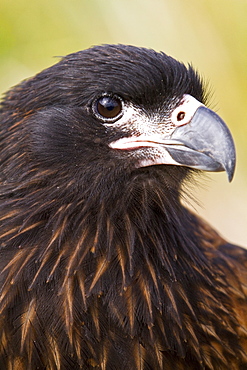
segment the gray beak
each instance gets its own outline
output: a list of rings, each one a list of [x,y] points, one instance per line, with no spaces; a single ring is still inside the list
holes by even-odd
[[[229,181],[231,181],[234,173],[236,158],[235,148],[233,140],[229,130],[223,120],[214,112],[204,106],[200,106],[196,111],[190,122],[184,125],[177,127],[170,137],[171,142],[175,143],[171,145],[165,145],[166,149],[174,160],[181,165],[208,171],[227,171]]]

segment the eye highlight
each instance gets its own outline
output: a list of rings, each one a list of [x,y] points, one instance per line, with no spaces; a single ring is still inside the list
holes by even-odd
[[[117,96],[102,95],[99,99],[96,100],[96,101],[93,108],[94,108],[94,112],[98,118],[99,118],[104,121],[109,122],[110,122],[114,121],[122,116],[123,110],[123,103],[121,98]]]

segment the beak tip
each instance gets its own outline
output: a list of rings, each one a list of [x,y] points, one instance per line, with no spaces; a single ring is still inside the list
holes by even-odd
[[[226,168],[225,169],[226,172],[228,177],[228,181],[231,182],[233,179],[235,171],[235,160],[234,162],[232,161],[231,160],[231,164]]]
[[[233,178],[234,173],[228,173],[230,172],[227,173],[228,177],[228,182],[230,182],[234,179]]]
[[[228,146],[229,150],[228,155],[228,159],[225,163],[225,164],[224,168],[226,172],[228,177],[228,181],[231,182],[233,179],[235,171],[236,163],[236,152],[234,143],[232,138],[231,142],[230,140]]]

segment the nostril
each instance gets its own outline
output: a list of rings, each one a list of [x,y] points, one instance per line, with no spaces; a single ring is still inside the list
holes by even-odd
[[[185,94],[181,100],[180,104],[178,104],[176,108],[171,111],[170,120],[171,118],[171,123],[176,127],[188,124],[190,123],[192,118],[199,107],[204,105],[202,103],[196,100],[196,99],[189,95]]]
[[[177,121],[182,121],[185,117],[185,113],[186,112],[182,111],[178,113],[177,116]]]

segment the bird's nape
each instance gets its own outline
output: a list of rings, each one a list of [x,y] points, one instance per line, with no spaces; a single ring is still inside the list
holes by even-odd
[[[0,368],[4,370],[45,369],[53,370],[86,369],[157,369],[200,370],[237,369],[247,368],[247,294],[247,251],[228,243],[207,224],[181,204],[184,183],[190,186],[191,177],[202,171],[226,171],[231,181],[235,165],[235,148],[230,132],[220,117],[206,107],[206,88],[197,72],[163,53],[127,45],[103,45],[69,55],[53,66],[15,87],[7,93],[0,106],[1,134],[0,154],[1,172],[0,195],[0,233],[1,237],[0,260]]]

